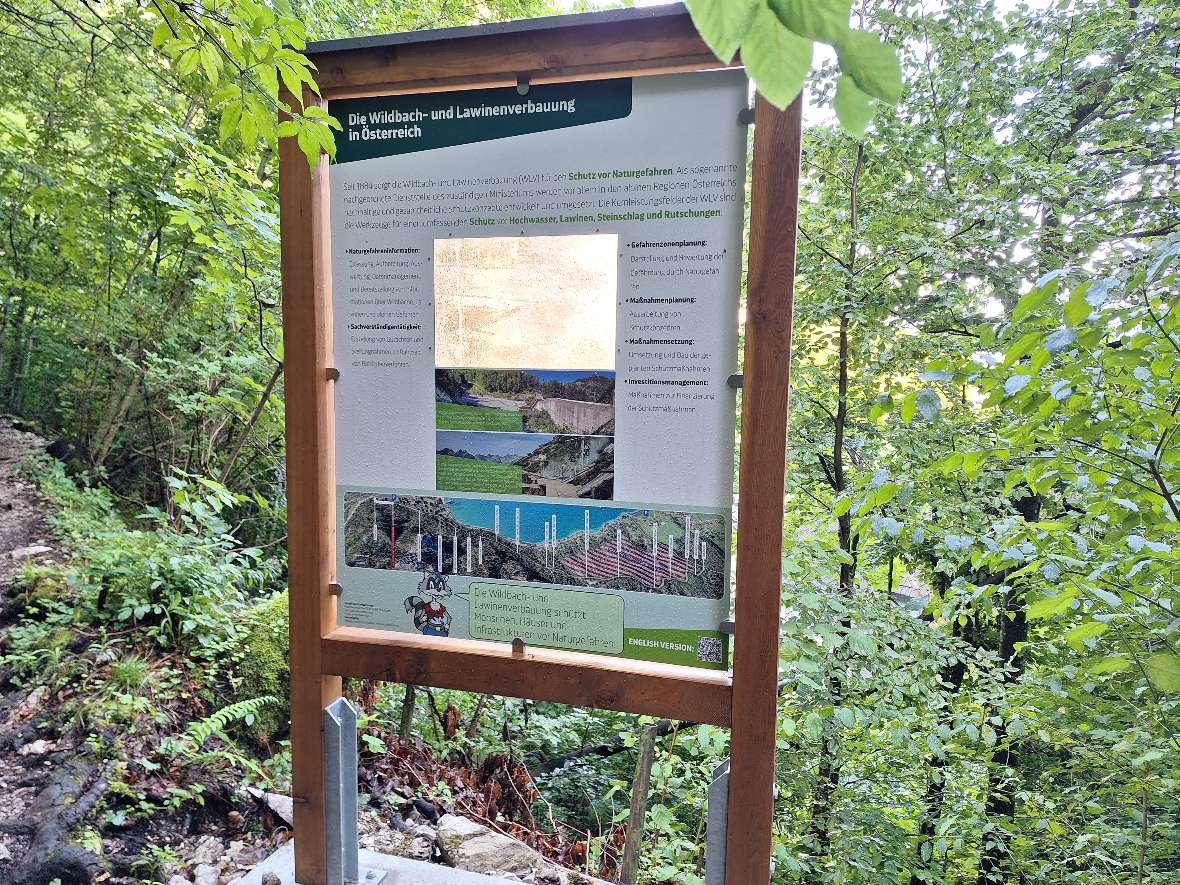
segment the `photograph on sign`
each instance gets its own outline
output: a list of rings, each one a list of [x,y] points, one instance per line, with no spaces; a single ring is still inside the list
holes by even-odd
[[[613,491],[613,438],[608,436],[585,436],[492,432],[439,431],[437,435],[437,489],[442,490],[490,492],[513,495],[610,499]]]
[[[748,81],[740,70],[530,86],[525,96],[509,88],[332,100],[329,109],[343,123],[330,175],[336,419],[338,620],[342,625],[536,645],[705,667],[727,667],[729,647],[719,625],[729,616],[735,394],[726,381],[736,369],[747,129],[738,119],[748,100]]]
[[[584,368],[614,369],[618,236],[611,234],[585,235],[435,239],[434,246],[434,283],[436,362],[438,366],[495,369],[524,368],[559,370]]]
[[[492,370],[465,367],[435,370],[436,417],[438,429],[608,435],[613,435],[615,388],[614,370],[549,371],[524,369]]]
[[[345,494],[345,560],[350,567],[436,572],[447,574],[720,599],[725,593],[724,567],[727,529],[724,517],[718,514],[660,512],[623,506],[583,505],[456,496],[426,496],[349,492]]]

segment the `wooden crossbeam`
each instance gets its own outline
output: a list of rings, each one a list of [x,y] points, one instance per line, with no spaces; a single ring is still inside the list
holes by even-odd
[[[648,20],[606,22],[557,28],[540,33],[494,34],[397,45],[308,53],[317,68],[316,80],[326,98],[336,98],[380,94],[514,86],[522,76],[534,83],[685,72],[724,67],[701,40],[687,13]]]
[[[530,647],[521,655],[505,644],[338,626],[322,639],[322,658],[325,672],[346,676],[526,698],[728,726],[731,718],[731,681],[728,673],[651,662]]]

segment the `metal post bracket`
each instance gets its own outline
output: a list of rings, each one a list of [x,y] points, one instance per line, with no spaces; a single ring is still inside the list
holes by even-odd
[[[706,885],[724,885],[725,878],[728,819],[729,774],[730,760],[726,759],[714,769],[708,792],[707,807],[706,852],[705,856],[706,864],[705,879]]]
[[[385,877],[386,871],[360,868],[358,833],[357,712],[347,699],[341,698],[324,708],[325,784],[326,885],[378,885]]]

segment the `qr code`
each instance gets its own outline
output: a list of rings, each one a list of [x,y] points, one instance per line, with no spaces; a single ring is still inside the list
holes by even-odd
[[[719,664],[723,662],[723,640],[716,637],[708,637],[702,636],[698,638],[697,649],[697,657],[699,661],[707,663],[717,663]]]

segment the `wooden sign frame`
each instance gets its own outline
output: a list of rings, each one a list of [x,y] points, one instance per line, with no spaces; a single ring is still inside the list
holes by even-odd
[[[726,885],[769,885],[770,875],[785,458],[801,136],[801,99],[781,112],[758,98],[754,139],[745,332],[735,599],[736,625],[732,674],[633,660],[534,648],[518,652],[498,644],[336,626],[336,599],[331,592],[336,555],[332,307],[327,157],[312,168],[292,137],[280,143],[280,191],[288,501],[292,747],[296,869],[299,885],[325,885],[324,707],[340,696],[343,676],[491,693],[716,724],[732,729]],[[323,96],[306,93],[305,101],[322,105],[337,98],[699,71],[723,67],[700,38],[682,6],[555,17],[515,23],[322,43],[308,48]]]

